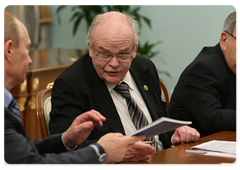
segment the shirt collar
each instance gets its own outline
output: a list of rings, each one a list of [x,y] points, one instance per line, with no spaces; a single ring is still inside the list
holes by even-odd
[[[124,78],[119,84],[123,82],[126,82],[124,83],[128,84],[129,88],[133,90],[134,89],[133,80],[133,79],[129,71],[128,71],[125,76]],[[110,93],[112,90],[113,90],[116,85],[117,84],[113,84],[106,82],[105,82],[107,87]]]
[[[11,93],[5,88],[7,87],[4,87],[4,107],[8,107],[13,97]]]

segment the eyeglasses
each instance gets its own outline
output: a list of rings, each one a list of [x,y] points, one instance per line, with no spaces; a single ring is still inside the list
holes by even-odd
[[[103,60],[110,61],[114,56],[114,54],[108,53],[104,53],[96,52],[94,48],[93,47],[92,45],[91,47],[96,55],[101,59]],[[116,56],[119,62],[120,61],[126,61],[130,59],[131,58],[133,58],[134,54],[134,52],[132,54],[122,53],[116,55]],[[135,45],[134,49],[135,51],[136,46]]]
[[[229,35],[235,39],[237,38],[234,36],[232,36],[234,35],[226,31],[223,32],[225,32]]]

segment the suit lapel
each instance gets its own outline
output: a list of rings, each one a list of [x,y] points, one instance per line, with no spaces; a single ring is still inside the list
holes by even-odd
[[[130,70],[130,71],[138,87],[138,89],[142,96],[144,101],[145,102],[151,116],[153,121],[154,121],[159,118],[156,112],[154,105],[155,102],[153,97],[153,93],[154,93],[152,88],[150,88],[154,86],[153,85],[151,81],[151,76],[149,72],[149,69],[147,68],[141,70],[133,65],[132,66]]]
[[[87,68],[90,87],[90,88],[92,91],[94,103],[96,104],[97,108],[96,108],[101,114],[107,118],[106,122],[104,122],[104,124],[106,123],[111,128],[113,132],[119,132],[123,134],[125,134],[120,118],[114,104],[110,94],[106,86],[106,85],[102,79],[100,79],[93,67],[90,56],[89,58],[88,56],[87,63]]]
[[[137,62],[136,64],[132,63],[132,65],[130,71],[136,83],[145,103],[146,103],[148,109],[152,119],[154,121],[160,118],[157,113],[157,110],[159,110],[156,106],[154,99],[154,97],[153,97],[155,92],[154,89],[151,88],[154,87],[154,86],[151,79],[151,75],[149,70],[146,66],[146,68],[139,68]],[[171,146],[169,138],[167,133],[165,133],[160,135],[159,134],[159,139],[162,143],[164,148],[168,148]]]

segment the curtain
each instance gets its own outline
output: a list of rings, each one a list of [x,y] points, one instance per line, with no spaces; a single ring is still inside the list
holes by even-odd
[[[4,10],[10,12],[17,16],[21,22],[25,25],[27,29],[32,43],[30,49],[31,50],[41,49],[50,47],[50,42],[49,29],[51,21],[52,21],[50,7],[47,5],[38,6],[38,5],[15,5],[11,6],[7,6]]]

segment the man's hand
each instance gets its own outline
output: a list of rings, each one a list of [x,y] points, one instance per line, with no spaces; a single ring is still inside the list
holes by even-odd
[[[95,126],[97,125],[101,127],[102,125],[102,121],[104,121],[107,119],[95,110],[91,110],[89,111],[84,113],[75,118],[75,119],[71,125],[63,135],[63,142],[70,148],[80,144],[88,137],[94,127]]]
[[[172,141],[174,145],[179,144],[185,143],[187,142],[191,142],[198,141],[200,137],[200,135],[197,130],[188,126],[184,126],[177,128],[175,131],[174,135],[172,139]]]
[[[155,150],[155,148],[148,144],[142,143],[143,142],[138,142],[134,144],[128,151],[125,155],[123,160],[126,161],[145,161],[150,159],[150,155],[154,154]]]
[[[108,158],[107,163],[111,163],[118,162],[122,161],[127,152],[136,142],[146,139],[144,135],[138,136],[125,136],[120,133],[108,133],[99,139],[98,143],[102,146],[108,156]]]

